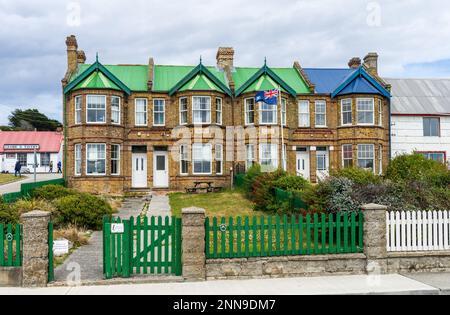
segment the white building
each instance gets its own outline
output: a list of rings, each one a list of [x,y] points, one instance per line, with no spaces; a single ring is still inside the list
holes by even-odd
[[[392,87],[392,157],[402,154],[415,152],[424,154],[428,158],[449,163],[450,157],[450,79],[385,79]]]
[[[17,131],[0,131],[0,172],[5,172],[14,173],[16,161],[20,162],[25,171],[27,169],[34,173],[34,149],[36,148],[37,167],[36,172],[42,173],[49,172],[50,168],[50,163],[53,162],[53,172],[57,172],[57,165],[60,160],[62,163],[63,154],[62,150],[63,144],[63,136],[61,132]]]

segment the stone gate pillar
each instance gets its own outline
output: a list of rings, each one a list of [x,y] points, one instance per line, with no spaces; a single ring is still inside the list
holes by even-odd
[[[21,217],[21,221],[23,225],[23,261],[22,274],[23,278],[22,285],[25,287],[43,287],[47,286],[48,280],[48,268],[49,260],[48,253],[49,249],[48,244],[48,227],[50,220],[50,213],[42,211],[36,210],[23,214]]]
[[[368,274],[383,274],[387,273],[387,250],[386,227],[386,215],[387,207],[385,206],[374,204],[369,204],[361,207],[364,213],[364,253],[367,259],[367,263],[366,270]]]
[[[206,267],[205,244],[205,210],[201,208],[193,207],[182,209],[182,253],[183,275],[184,279],[188,281],[204,281],[206,278]]]

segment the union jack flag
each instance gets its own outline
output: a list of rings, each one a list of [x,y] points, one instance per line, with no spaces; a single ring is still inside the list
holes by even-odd
[[[276,89],[272,89],[274,90],[263,91],[257,92],[255,99],[256,102],[263,102],[269,105],[277,105],[278,103],[278,97],[279,91]]]

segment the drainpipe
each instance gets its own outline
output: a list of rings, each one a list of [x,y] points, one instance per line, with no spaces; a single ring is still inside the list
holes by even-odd
[[[66,93],[65,95],[63,91],[63,127],[64,145],[64,149],[63,156],[64,154],[63,171],[63,177],[66,184],[67,184],[67,127],[68,129],[67,122],[66,103]]]
[[[387,160],[391,161],[392,157],[392,120],[391,115],[392,117],[391,110],[391,99],[389,96],[388,100],[388,104],[389,118],[388,117],[389,125],[389,159]]]

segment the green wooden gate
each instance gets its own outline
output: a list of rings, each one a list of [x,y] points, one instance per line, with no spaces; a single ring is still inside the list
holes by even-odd
[[[127,278],[134,274],[168,274],[181,275],[181,219],[173,217],[151,217],[150,220],[146,217],[144,219],[131,217],[129,220],[121,220],[120,218],[104,219],[103,228],[103,249],[104,253],[103,265],[104,275],[106,279],[110,279],[114,277],[120,277]]]

